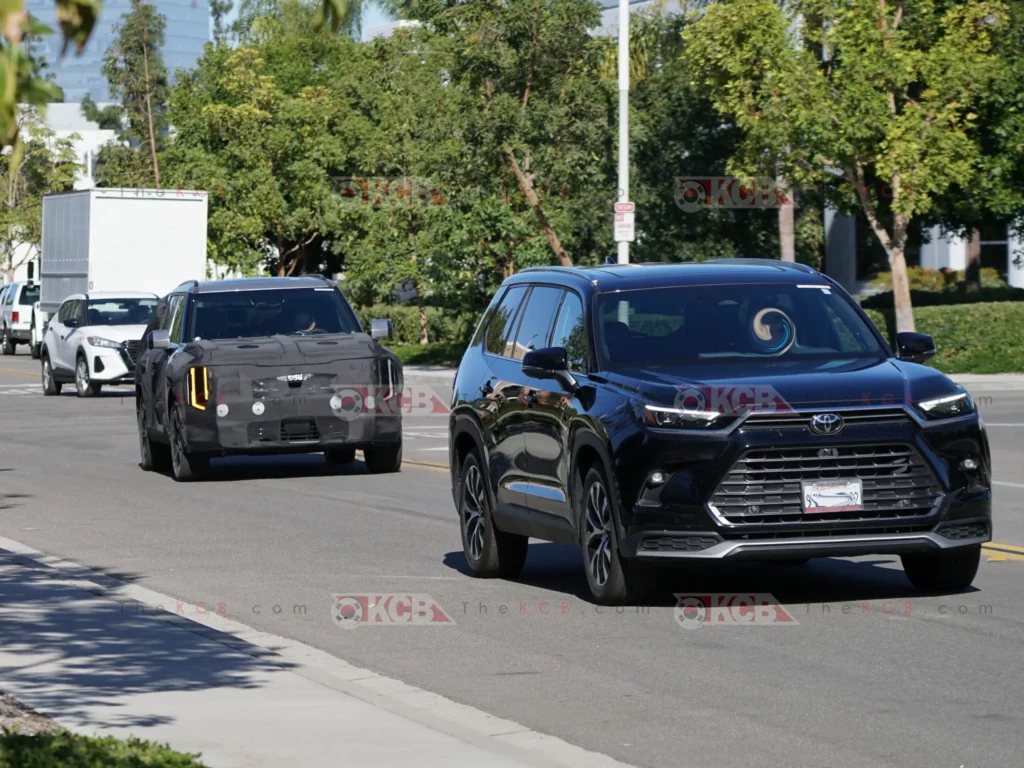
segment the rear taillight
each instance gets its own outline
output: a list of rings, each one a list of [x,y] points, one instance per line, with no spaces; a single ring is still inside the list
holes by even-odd
[[[189,371],[189,402],[191,406],[199,410],[206,410],[207,405],[210,393],[208,372],[205,366],[192,367]]]
[[[12,314],[12,323],[17,323],[20,321],[19,318],[19,312],[17,311],[13,311]]]

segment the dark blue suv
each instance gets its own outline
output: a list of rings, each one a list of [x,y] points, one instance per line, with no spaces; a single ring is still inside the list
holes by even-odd
[[[807,267],[764,260],[724,260],[690,264],[528,269],[505,281],[487,310],[458,368],[450,424],[452,485],[468,567],[478,576],[515,576],[524,565],[529,537],[579,546],[593,598],[609,604],[638,599],[651,582],[652,568],[678,561],[729,559],[802,561],[812,557],[899,553],[910,581],[922,591],[951,591],[967,587],[976,575],[982,543],[991,540],[990,452],[983,423],[968,393],[923,362],[936,353],[931,336],[899,333],[895,354],[855,301],[833,280]]]

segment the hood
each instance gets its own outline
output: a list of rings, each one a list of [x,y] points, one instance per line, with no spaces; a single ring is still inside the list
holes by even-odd
[[[321,334],[309,336],[279,336],[221,340],[197,340],[187,344],[187,351],[195,357],[197,362],[208,366],[229,365],[244,365],[277,367],[291,365],[323,364],[338,361],[378,357],[384,350],[366,334]]]
[[[87,326],[79,329],[79,333],[83,336],[88,337],[97,337],[106,339],[116,342],[139,341],[145,332],[147,325],[99,325]]]
[[[894,358],[880,359],[872,359],[721,363],[624,369],[607,374],[609,380],[637,393],[644,400],[670,405],[686,390],[696,390],[711,407],[716,403],[738,407],[755,402],[755,410],[834,408],[868,406],[896,406],[939,397],[959,391],[956,385],[940,372],[924,365],[902,361]]]

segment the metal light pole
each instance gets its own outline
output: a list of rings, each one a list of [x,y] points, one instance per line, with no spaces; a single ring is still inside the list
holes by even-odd
[[[629,13],[628,0],[619,0],[618,11],[618,105],[619,116],[618,135],[619,140],[618,153],[618,200],[622,203],[629,202],[629,89],[630,83],[629,60]],[[617,259],[619,264],[629,264],[629,241],[623,240],[617,243]]]

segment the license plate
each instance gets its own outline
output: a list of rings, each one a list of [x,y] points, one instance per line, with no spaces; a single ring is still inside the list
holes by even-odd
[[[806,482],[802,484],[804,513],[810,514],[836,512],[858,511],[862,509],[862,482],[858,479]]]

